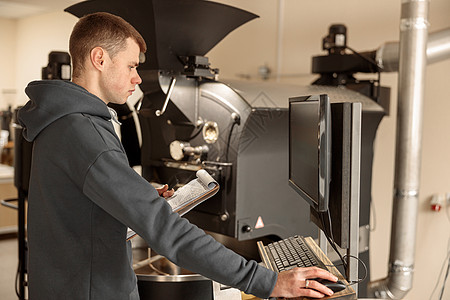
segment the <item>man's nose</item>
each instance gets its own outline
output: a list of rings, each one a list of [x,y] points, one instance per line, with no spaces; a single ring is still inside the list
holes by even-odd
[[[142,80],[138,73],[136,72],[135,76],[133,77],[133,81],[131,81],[135,84],[141,84],[142,82]]]

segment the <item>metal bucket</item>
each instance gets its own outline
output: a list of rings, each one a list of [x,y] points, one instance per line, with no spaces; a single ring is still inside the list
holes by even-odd
[[[175,300],[206,300],[213,299],[213,284],[211,280],[197,274],[183,275],[151,275],[137,274],[138,282],[138,286],[140,298],[142,300],[168,299]]]
[[[132,240],[133,244],[133,258],[140,262],[134,265],[136,275],[137,275],[140,300],[168,299],[173,300],[210,300],[214,299],[213,281],[201,275],[193,273],[177,266],[162,256],[161,258],[155,253],[151,253],[141,238],[138,237]]]

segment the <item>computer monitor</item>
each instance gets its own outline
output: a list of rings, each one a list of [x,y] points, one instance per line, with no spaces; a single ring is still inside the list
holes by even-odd
[[[331,103],[328,95],[315,95],[311,96],[289,98],[289,184],[300,195],[299,199],[306,200],[311,206],[310,212],[311,220],[330,238],[342,248],[349,248],[351,201],[352,197],[359,199],[359,172],[361,129],[361,103],[344,102],[340,103]]]
[[[298,193],[318,212],[326,212],[328,209],[331,168],[330,160],[331,152],[331,114],[330,101],[328,95],[314,95],[312,96],[289,98],[289,185]]]

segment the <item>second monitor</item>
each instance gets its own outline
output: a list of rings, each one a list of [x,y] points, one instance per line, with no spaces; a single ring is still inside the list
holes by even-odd
[[[309,203],[311,219],[326,235],[342,248],[348,248],[350,236],[350,203],[353,187],[359,186],[359,176],[355,176],[355,172],[360,172],[355,166],[359,163],[361,124],[361,103],[332,103],[327,95],[314,95],[302,97],[289,98],[289,183],[302,199]]]

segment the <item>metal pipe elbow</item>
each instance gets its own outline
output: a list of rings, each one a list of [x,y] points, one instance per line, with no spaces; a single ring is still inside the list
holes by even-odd
[[[385,299],[403,299],[406,295],[412,288],[413,272],[413,268],[401,265],[397,263],[398,264],[392,264],[387,277],[376,281],[370,282],[368,285],[367,293],[369,297]]]

